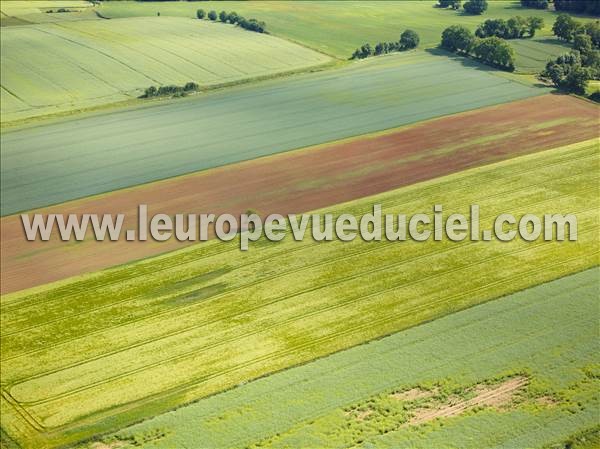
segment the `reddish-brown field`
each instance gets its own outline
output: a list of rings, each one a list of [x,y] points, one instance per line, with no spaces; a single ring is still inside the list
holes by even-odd
[[[374,194],[470,168],[525,154],[598,137],[598,106],[569,96],[547,95],[432,120],[396,130],[262,158],[49,207],[34,212],[70,214],[93,213],[126,213],[124,229],[136,229],[136,211],[139,204],[148,204],[149,213],[226,213],[239,214],[251,209],[263,215],[271,213],[299,213]],[[96,242],[90,235],[84,242],[62,242],[56,234],[47,242],[26,242],[19,215],[2,218],[1,235],[1,292],[7,293],[128,262],[178,248],[183,244],[177,241],[159,242]]]

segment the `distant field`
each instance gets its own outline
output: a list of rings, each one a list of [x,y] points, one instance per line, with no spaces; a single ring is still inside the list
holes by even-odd
[[[231,25],[173,17],[152,17],[120,20],[68,21],[20,27],[7,27],[3,29],[1,41],[2,107],[2,121],[8,121],[101,105],[139,96],[145,87],[170,84],[183,85],[191,80],[203,87],[217,85],[307,68],[330,61],[328,57],[293,43],[271,36],[246,31]]]
[[[597,425],[600,385],[596,354],[600,349],[597,337],[599,269],[595,268],[484,304],[362,346],[353,348],[309,364],[276,374],[150,420],[118,433],[112,441],[152,440],[142,448],[171,449],[175,447],[232,448],[252,447],[269,448],[294,447],[345,448],[405,448],[424,449],[453,447],[465,449],[542,447],[567,441],[571,435]],[[415,428],[405,427],[416,404],[431,405],[432,400],[403,398],[402,392],[421,386],[433,391],[440,386],[445,394],[464,394],[466,387],[498,378],[525,374],[530,381],[516,398],[517,404],[502,408],[489,406],[470,414],[442,419],[440,424],[425,424]],[[166,432],[165,438],[152,438]]]
[[[592,103],[564,95],[545,95],[432,120],[387,132],[354,138],[236,164],[75,201],[38,211],[42,213],[126,213],[125,227],[134,229],[138,204],[147,204],[151,213],[196,213],[199,207],[212,213],[242,214],[250,207],[264,216],[270,213],[299,213],[379,193],[473,167],[593,138],[598,136],[598,108]],[[54,233],[50,241],[25,242],[19,215],[2,218],[1,237],[3,248],[0,263],[2,270],[1,292],[6,293],[162,253],[183,246],[180,242],[172,241],[154,245],[130,242],[98,242],[91,238],[81,242],[66,244]]]
[[[273,244],[263,241],[244,254],[237,249],[237,242],[201,244],[182,251],[38,289],[2,296],[2,398],[3,428],[17,439],[33,447],[62,444],[109,430],[225,389],[254,378],[331,353],[383,335],[410,327],[506,294],[598,265],[599,206],[597,193],[599,154],[597,139],[464,172],[332,208],[329,212],[362,214],[379,202],[387,213],[430,212],[432,204],[443,204],[446,211],[466,213],[470,204],[480,204],[482,229],[488,229],[492,217],[500,213],[576,213],[578,218],[578,242],[436,242],[366,243],[359,239],[351,243],[288,240]]]
[[[539,34],[552,35],[550,28],[557,14],[552,11],[521,8],[518,1],[489,1],[489,8],[483,16],[471,16],[449,9],[445,10],[433,7],[436,1],[345,1],[334,1],[287,1],[265,2],[222,1],[190,2],[139,2],[129,1],[105,2],[99,10],[109,17],[129,17],[153,15],[158,11],[163,15],[193,17],[197,8],[234,11],[249,17],[255,17],[265,21],[273,33],[302,42],[327,53],[343,58],[350,57],[355,48],[367,42],[376,43],[382,41],[398,40],[401,32],[408,27],[419,33],[422,45],[426,47],[439,45],[442,31],[447,27],[459,23],[474,29],[487,18],[509,18],[516,15],[544,17],[547,27]]]
[[[400,126],[435,117],[547,93],[548,89],[532,87],[494,75],[495,72],[462,58],[427,52],[410,52],[355,63],[338,70],[238,87],[206,95],[113,114],[100,115],[4,133],[0,137],[2,146],[1,183],[2,203],[0,212],[4,215],[204,169],[343,138]],[[257,33],[243,32],[246,37]],[[212,24],[215,29],[222,25]]]
[[[401,32],[407,28],[415,29],[421,37],[421,46],[430,47],[439,45],[442,30],[451,25],[460,24],[475,30],[478,25],[488,18],[508,18],[518,15],[525,17],[538,16],[544,19],[546,27],[538,33],[541,37],[551,38],[549,43],[535,42],[533,50],[524,51],[525,44],[517,44],[517,69],[524,71],[537,70],[540,66],[539,58],[545,53],[555,55],[562,45],[552,36],[551,27],[557,15],[552,11],[521,8],[519,1],[491,1],[485,14],[481,16],[472,16],[459,12],[434,8],[435,1],[346,1],[342,4],[338,1],[282,1],[248,2],[215,1],[198,3],[180,2],[158,3],[121,1],[104,3],[100,10],[109,17],[126,17],[151,15],[158,11],[162,14],[192,17],[199,6],[207,10],[234,10],[243,15],[256,17],[265,21],[274,34],[304,43],[323,52],[345,59],[351,55],[355,48],[367,42],[374,44],[381,41],[398,40]]]

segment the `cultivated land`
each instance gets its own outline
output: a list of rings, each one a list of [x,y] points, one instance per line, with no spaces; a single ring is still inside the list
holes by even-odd
[[[152,17],[113,20],[75,21],[5,28],[2,33],[2,118],[4,122],[112,103],[138,97],[146,87],[173,84],[182,85],[193,80],[202,87],[219,85],[294,71],[326,63],[331,58],[307,48],[269,35],[248,32],[232,25],[174,17]]]
[[[597,337],[599,269],[595,268],[484,304],[362,346],[355,347],[309,364],[267,377],[134,426],[105,441],[152,441],[140,446],[158,449],[179,447],[240,448],[262,443],[259,447],[325,447],[432,448],[459,447],[464,449],[541,447],[566,441],[570,436],[597,424],[597,410],[600,405],[597,354],[600,349]],[[425,424],[416,428],[405,425],[418,408],[428,405],[436,411],[435,393],[459,401],[469,394],[468,387],[485,382],[501,383],[501,378],[517,387],[508,398],[514,403],[497,403],[471,414],[442,418],[443,425]]]
[[[557,14],[553,11],[521,8],[519,1],[491,1],[485,15],[473,16],[451,10],[445,10],[433,7],[436,1],[345,1],[342,7],[338,1],[299,1],[245,2],[215,1],[202,3],[201,7],[207,10],[233,10],[248,17],[255,17],[265,21],[272,33],[304,44],[343,59],[349,58],[355,49],[367,42],[373,43],[398,40],[401,32],[407,28],[416,30],[421,39],[421,47],[434,47],[439,44],[442,31],[449,26],[460,23],[474,31],[480,23],[489,18],[508,18],[518,15],[524,17],[535,16],[544,18],[546,27],[537,34],[546,39],[536,39],[534,45],[525,40],[521,43],[513,42],[518,56],[517,71],[535,72],[545,64],[545,58],[551,59],[564,52],[564,48],[552,34],[551,28]],[[123,17],[146,16],[161,10],[161,14],[194,17],[198,4],[183,2],[153,3],[151,7],[145,2],[114,2],[105,2],[99,10],[108,17]],[[540,58],[544,58],[544,64],[540,62]]]
[[[182,99],[166,104],[85,118],[5,133],[1,137],[2,216],[77,198],[311,145],[399,126],[421,120],[547,93],[547,89],[531,87],[495,75],[493,71],[465,59],[422,52],[412,52],[377,58],[325,73],[306,74],[292,79],[274,80],[251,86],[240,86],[198,98]]]
[[[547,95],[436,119],[390,132],[361,137],[227,166],[191,175],[145,185],[36,211],[43,214],[123,213],[127,215],[124,228],[136,229],[136,212],[139,204],[147,204],[151,213],[230,213],[238,215],[251,208],[264,216],[273,213],[299,213],[374,194],[477,166],[597,137],[597,105],[568,96]],[[1,237],[2,294],[162,253],[183,246],[175,240],[162,243],[98,242],[91,237],[82,242],[65,243],[55,232],[49,242],[25,241],[20,215],[2,218]]]
[[[380,202],[386,213],[409,213],[431,211],[432,204],[443,204],[446,211],[467,213],[470,203],[482,206],[482,229],[486,229],[498,213],[575,213],[578,218],[578,242],[440,242],[366,243],[359,239],[351,243],[302,241],[264,242],[248,252],[240,254],[236,243],[211,242],[162,257],[33,290],[2,297],[2,403],[3,427],[13,437],[31,447],[58,445],[106,431],[283,368],[295,365],[531,286],[598,265],[598,180],[599,148],[595,141],[527,156],[467,171],[336,207],[331,212],[361,215]],[[565,319],[565,331],[577,331],[580,326]],[[544,336],[534,341],[546,344]]]

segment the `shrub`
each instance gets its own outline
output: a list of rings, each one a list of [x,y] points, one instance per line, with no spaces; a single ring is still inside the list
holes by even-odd
[[[196,11],[196,15],[198,19],[204,19],[206,17],[206,13],[203,9],[199,9]]]
[[[212,10],[208,13],[208,19],[212,21],[216,21],[217,19],[217,15],[216,11]]]
[[[228,13],[225,11],[221,11],[219,15],[219,20],[224,23],[227,22],[228,18]]]

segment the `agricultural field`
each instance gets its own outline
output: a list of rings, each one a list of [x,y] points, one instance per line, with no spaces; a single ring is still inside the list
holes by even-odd
[[[126,213],[125,228],[135,229],[135,212],[139,204],[147,204],[150,213],[195,213],[199,210],[240,215],[250,208],[265,216],[271,213],[300,213],[383,192],[466,169],[597,137],[597,107],[591,103],[563,95],[545,95],[436,119],[384,132],[326,144],[183,176],[67,203],[38,211],[44,213]],[[120,242],[99,242],[91,238],[67,246],[54,231],[50,241],[25,242],[22,238],[22,225],[18,215],[2,218],[1,237],[3,247],[0,261],[2,266],[2,294],[155,255],[180,247],[184,244],[175,240],[153,245],[137,242],[127,242],[123,236]]]
[[[472,16],[451,10],[445,10],[434,7],[435,1],[344,1],[342,13],[338,1],[304,1],[246,2],[216,1],[202,2],[201,7],[196,3],[182,2],[164,3],[156,2],[150,7],[144,3],[129,1],[105,2],[99,10],[108,17],[129,17],[144,16],[160,11],[162,15],[193,17],[197,8],[221,10],[234,10],[240,14],[259,18],[267,22],[272,33],[304,44],[325,53],[344,59],[348,59],[356,48],[364,44],[398,40],[401,32],[408,28],[415,30],[421,38],[421,47],[437,47],[443,30],[451,25],[460,24],[474,31],[480,23],[489,18],[508,19],[517,15],[524,17],[536,16],[544,19],[545,27],[537,34],[544,39],[536,39],[530,44],[527,40],[513,41],[518,57],[517,70],[530,73],[546,63],[545,59],[541,65],[540,58],[552,58],[564,52],[564,46],[552,34],[551,27],[556,17],[555,11],[522,8],[518,1],[491,1],[484,16]],[[578,20],[587,20],[586,16]]]
[[[139,97],[147,87],[173,84],[184,85],[189,82],[196,82],[203,88],[305,69],[327,63],[331,58],[301,46],[272,36],[245,31],[232,25],[174,17],[152,17],[121,20],[69,21],[18,27],[8,27],[3,30],[1,62],[2,78],[2,118],[5,122],[37,116],[98,106]],[[19,57],[24,51],[31,56],[25,60]]]
[[[426,212],[436,203],[455,212],[467,213],[470,203],[481,205],[481,229],[489,228],[492,217],[503,211],[518,216],[526,212],[541,215],[549,210],[576,213],[578,218],[578,242],[515,240],[509,243],[496,241],[386,242],[375,244],[360,240],[322,242],[285,240],[278,243],[260,242],[252,251],[240,253],[236,242],[208,242],[152,259],[2,297],[3,333],[1,343],[2,404],[3,428],[13,438],[29,447],[57,446],[105,432],[235,386],[255,378],[450,314],[477,304],[598,265],[599,200],[597,192],[600,149],[596,139],[461,172],[327,209],[332,214],[351,213],[358,216],[369,211],[374,203],[382,204],[384,213]],[[561,316],[566,331],[580,332],[580,324],[595,317],[573,306],[581,321],[574,322]],[[548,344],[540,328],[531,328],[538,344]],[[543,328],[565,338],[551,326]]]
[[[598,56],[599,11],[590,0],[585,15],[559,16],[555,10],[580,8],[581,3],[553,0],[547,10],[521,7],[521,1],[490,0],[486,12],[436,7],[435,0],[316,0],[240,1],[0,0],[0,449],[600,449],[600,413],[600,157]],[[490,24],[505,38],[535,34],[519,39],[474,38],[469,34],[486,20],[517,17],[544,19]],[[546,62],[577,47],[581,53],[547,67]],[[247,223],[247,213],[263,223]]]
[[[201,98],[178,99],[166,104],[95,116],[3,133],[1,137],[2,151],[1,168],[2,216],[9,214],[222,165],[408,124],[435,117],[547,93],[549,89],[522,84],[511,79],[500,77],[477,63],[436,52],[408,52],[356,63],[332,72],[307,74],[291,78],[237,87],[209,94]]]
[[[104,440],[108,443],[120,442],[126,447],[169,449],[175,447],[194,447],[200,440],[203,448],[269,448],[298,447],[310,443],[311,447],[334,448],[447,448],[479,449],[483,447],[557,447],[574,433],[586,431],[596,425],[600,386],[595,355],[600,350],[596,323],[599,269],[595,268],[553,281],[434,321],[411,329],[248,384],[136,425]],[[480,400],[480,408],[465,408],[454,414],[418,424],[410,421],[427,405],[434,411],[440,411],[439,403],[452,398],[465,404],[473,394],[473,385],[496,385],[511,380],[523,379],[509,395],[496,395],[492,404]],[[432,361],[427,370],[423,368],[423,360]]]

